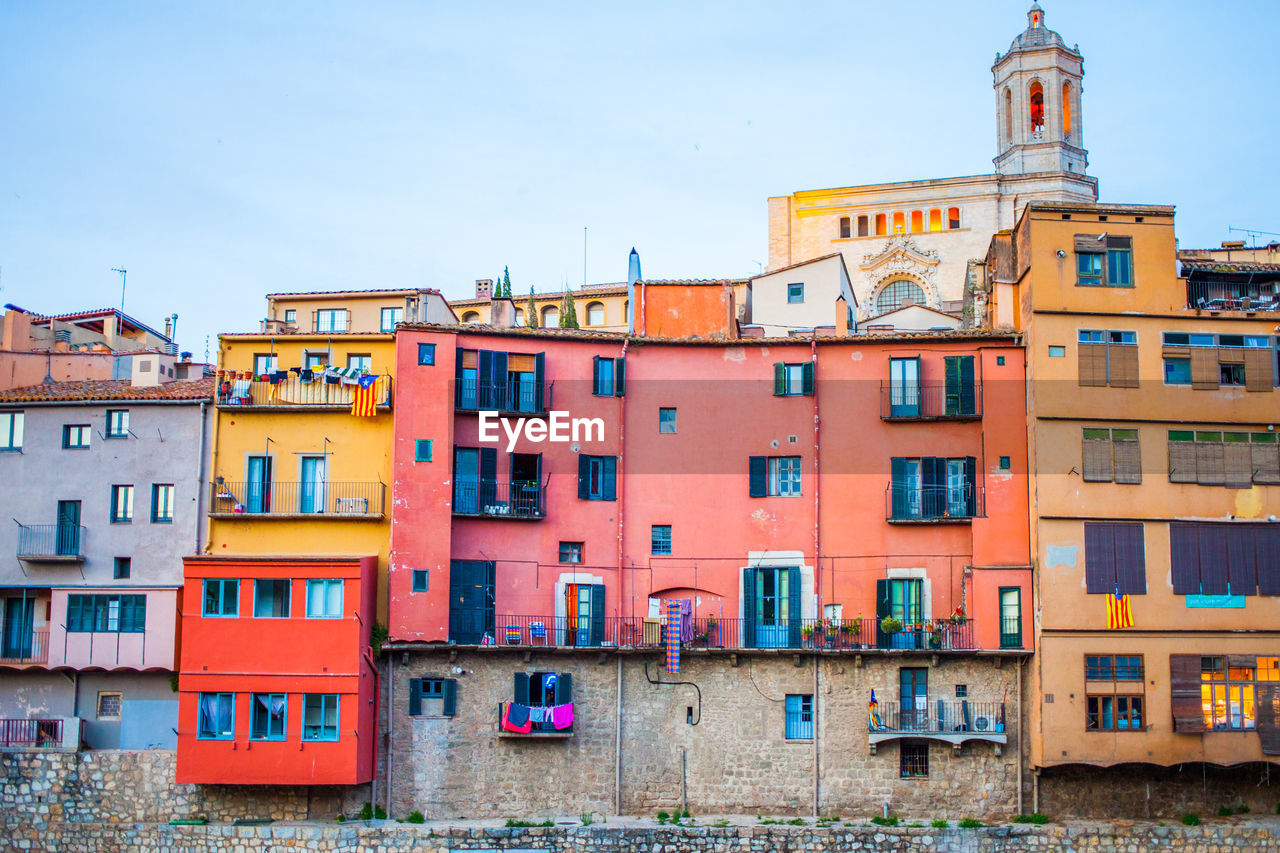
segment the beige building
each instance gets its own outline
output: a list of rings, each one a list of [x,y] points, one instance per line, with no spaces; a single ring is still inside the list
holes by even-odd
[[[579,327],[601,331],[624,332],[628,330],[628,289],[626,283],[591,284],[572,291]],[[495,321],[492,311],[492,303],[502,301],[493,297],[494,281],[487,279],[476,280],[476,295],[472,298],[449,301],[460,323],[504,325]],[[535,293],[533,297],[539,328],[557,328],[567,303],[567,291]],[[515,308],[513,326],[529,326],[528,311],[529,294],[515,293],[511,299]]]
[[[1082,54],[1045,25],[1043,10],[1035,3],[1028,13],[1028,26],[992,66],[998,138],[995,173],[802,191],[769,199],[769,272],[838,251],[845,259],[862,319],[882,315],[911,302],[958,314],[964,297],[967,260],[985,255],[992,233],[1009,227],[1030,200],[1092,202],[1097,200],[1097,180],[1085,174],[1087,163],[1081,124],[1081,81],[1084,73]]]
[[[843,298],[848,313],[847,328],[853,328],[857,305],[844,257],[838,251],[827,255],[777,269],[751,279],[746,294],[744,313],[750,325],[759,328],[764,336],[782,335],[790,332],[834,328],[836,324],[835,313],[837,299]]]
[[[268,310],[262,325],[263,333],[301,333],[305,334],[346,333],[393,333],[398,322],[456,323],[457,319],[439,290],[425,288],[307,292],[267,294]]]

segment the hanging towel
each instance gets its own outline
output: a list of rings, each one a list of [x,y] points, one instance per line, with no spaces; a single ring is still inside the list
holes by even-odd
[[[313,370],[308,368],[300,370],[299,378],[302,383],[308,383],[312,382],[314,378],[314,374]]]
[[[507,707],[504,727],[510,731],[521,733],[528,733],[532,731],[532,723],[530,719],[530,710],[528,706],[516,703],[510,703]]]
[[[247,379],[237,379],[234,384],[231,395],[234,397],[246,397],[250,395],[250,388],[251,382]]]
[[[555,706],[551,708],[551,716],[553,727],[557,730],[562,730],[572,727],[574,720],[574,712],[572,703]]]
[[[289,371],[283,370],[275,370],[272,375],[272,379],[273,383],[279,383],[287,380],[289,375]]]
[[[692,619],[694,602],[690,599],[679,599],[681,618],[681,643],[691,643],[693,639],[694,628]]]

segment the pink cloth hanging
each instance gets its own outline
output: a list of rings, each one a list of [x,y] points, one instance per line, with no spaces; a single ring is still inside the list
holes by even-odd
[[[556,730],[561,730],[569,728],[573,725],[574,719],[573,703],[552,706],[551,713],[551,718],[553,725]]]

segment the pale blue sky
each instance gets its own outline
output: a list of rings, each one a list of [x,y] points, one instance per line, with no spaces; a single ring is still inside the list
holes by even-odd
[[[238,2],[3,2],[0,14],[0,300],[46,313],[119,304],[118,265],[130,269],[126,311],[157,326],[177,311],[181,346],[203,356],[205,335],[256,328],[267,292],[426,285],[458,298],[509,264],[517,292],[581,283],[583,226],[589,226],[589,280],[622,280],[630,246],[639,248],[646,277],[710,277],[751,273],[766,259],[766,198],[800,189],[990,172],[996,131],[989,67],[1026,23],[1024,0],[971,2],[685,3],[606,4]],[[1274,39],[1280,3],[1045,0],[1047,23],[1085,55],[1083,130],[1103,201],[1177,204],[1181,245],[1217,245],[1231,224],[1278,232]]]

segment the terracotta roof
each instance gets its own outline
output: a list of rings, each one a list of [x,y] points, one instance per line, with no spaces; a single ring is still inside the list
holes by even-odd
[[[843,253],[839,252],[835,252],[801,261],[774,269],[767,269],[763,272],[750,278],[750,282],[761,278],[794,269],[803,266],[816,263],[838,257],[843,259]]]
[[[104,308],[52,315],[45,315],[27,311],[16,306],[11,305],[7,307],[31,314],[33,324],[40,325],[53,321],[68,322],[112,316],[119,316],[127,323],[137,328],[145,330],[162,339],[167,340],[171,339],[137,319],[117,309],[111,308]]]
[[[700,279],[666,280],[642,280],[637,284],[647,286],[717,286],[746,284],[751,280],[747,278],[739,278],[735,279]]]
[[[194,380],[177,380],[151,387],[134,387],[129,380],[97,380],[54,382],[0,391],[0,403],[29,402],[68,402],[182,400],[197,402],[203,399],[212,399],[216,380],[212,376]]]
[[[1184,271],[1220,272],[1227,273],[1280,273],[1280,264],[1243,261],[1225,261],[1213,259],[1198,259],[1182,258],[1180,263]]]
[[[423,287],[412,287],[408,288],[389,288],[355,289],[328,291],[287,292],[271,293],[265,294],[268,299],[278,297],[342,296],[346,295],[403,294],[412,294],[422,292],[436,294],[441,293],[438,289]]]
[[[570,290],[576,298],[601,295],[621,295],[627,293],[628,285],[624,282],[588,285]],[[467,297],[467,298],[447,300],[450,306],[465,305],[478,305],[487,303],[491,301],[491,297]],[[533,294],[535,301],[544,301],[564,298],[566,291],[552,291]],[[529,293],[521,294],[517,293],[510,297],[518,306],[528,301]]]
[[[394,332],[369,331],[357,332],[353,331],[337,332],[291,331],[282,330],[275,332],[222,332],[218,334],[219,339],[233,338],[244,339],[271,339],[286,338],[294,340],[307,339],[322,340],[360,338],[383,338],[390,339],[394,337]]]

